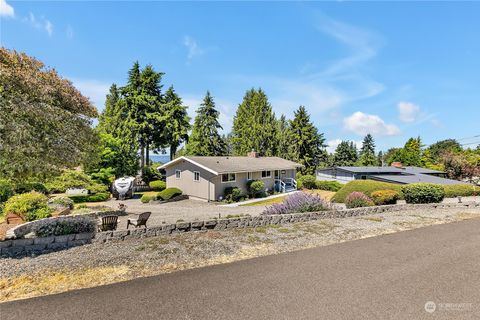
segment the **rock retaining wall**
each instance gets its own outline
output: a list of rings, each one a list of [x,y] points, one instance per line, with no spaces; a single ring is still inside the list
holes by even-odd
[[[78,234],[75,234],[37,238],[29,238],[19,239],[0,241],[0,256],[12,256],[28,254],[40,254],[65,249],[90,243],[95,236],[95,233],[82,233]]]
[[[441,209],[450,208],[471,208],[480,207],[480,203],[471,202],[469,203],[443,204],[408,204],[377,206],[338,210],[321,211],[317,212],[276,215],[265,215],[225,219],[217,219],[201,221],[185,222],[180,222],[173,224],[167,224],[146,228],[141,228],[129,230],[122,230],[103,232],[97,233],[95,237],[92,241],[97,242],[120,241],[130,239],[135,239],[173,234],[178,233],[207,230],[221,230],[250,227],[255,227],[275,224],[294,223],[327,218],[340,218],[390,212],[420,209],[428,209],[437,208]]]

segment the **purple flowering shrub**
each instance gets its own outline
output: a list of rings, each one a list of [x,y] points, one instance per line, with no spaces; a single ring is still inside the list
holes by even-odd
[[[347,208],[352,208],[365,207],[372,206],[376,205],[374,203],[368,196],[361,192],[352,192],[347,196],[345,200],[345,204]]]
[[[331,208],[330,204],[319,196],[314,194],[303,192],[298,192],[294,194],[287,197],[283,202],[284,203],[276,204],[266,208],[262,214],[267,215],[273,215],[294,213],[309,212],[313,212],[327,210]]]

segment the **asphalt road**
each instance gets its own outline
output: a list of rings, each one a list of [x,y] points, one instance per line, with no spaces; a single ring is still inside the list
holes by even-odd
[[[0,304],[0,320],[47,319],[218,319],[444,319],[480,319],[480,220],[470,220],[462,222],[440,225],[340,244],[210,267],[139,279],[122,283],[43,297]],[[424,310],[427,301],[435,302],[435,310],[431,313]]]

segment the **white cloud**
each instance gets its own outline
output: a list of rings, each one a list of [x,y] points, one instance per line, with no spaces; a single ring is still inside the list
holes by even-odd
[[[196,56],[197,56],[201,55],[205,53],[205,50],[200,47],[195,39],[187,35],[186,34],[183,41],[183,45],[187,48],[188,52],[187,57],[187,62],[188,62]]]
[[[3,17],[14,17],[14,8],[5,1],[7,0],[0,0],[0,16]]]
[[[406,122],[414,122],[418,117],[420,113],[420,107],[410,102],[400,102],[398,105],[399,117],[401,121]]]
[[[378,116],[365,113],[358,111],[343,120],[344,128],[345,129],[354,133],[358,135],[365,135],[369,133],[373,135],[384,136],[388,136],[397,135],[400,133],[400,129],[396,126],[392,124],[386,124],[385,121]]]
[[[25,17],[23,20],[31,25],[36,28],[39,29],[46,31],[49,36],[52,36],[53,32],[53,24],[47,19],[43,16],[39,18],[37,18],[31,11],[26,19]]]
[[[110,87],[112,83],[108,83],[95,80],[81,79],[72,79],[73,84],[84,96],[88,97],[93,104],[99,112],[104,109],[104,107],[106,96],[109,92]]]

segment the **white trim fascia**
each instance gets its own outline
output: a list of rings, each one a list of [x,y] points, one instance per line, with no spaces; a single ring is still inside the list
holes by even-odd
[[[180,157],[175,159],[169,162],[168,162],[157,168],[158,170],[167,168],[168,167],[182,160],[188,161],[189,162],[215,175],[218,175],[219,173],[213,170],[194,161],[184,156],[182,156]]]

